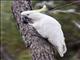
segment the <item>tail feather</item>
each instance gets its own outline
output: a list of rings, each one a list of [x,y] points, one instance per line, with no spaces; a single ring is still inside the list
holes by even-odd
[[[63,46],[63,54],[65,54],[67,50],[65,43]]]
[[[67,50],[65,43],[64,45],[61,45],[57,46],[58,53],[59,53],[61,57],[63,57]]]

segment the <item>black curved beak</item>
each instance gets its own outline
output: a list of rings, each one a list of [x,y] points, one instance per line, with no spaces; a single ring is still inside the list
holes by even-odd
[[[29,18],[26,16],[21,16],[22,19],[24,24],[32,23],[32,21],[30,20],[33,20]]]
[[[24,24],[28,24],[28,22],[29,18],[25,16],[21,16],[22,19]]]

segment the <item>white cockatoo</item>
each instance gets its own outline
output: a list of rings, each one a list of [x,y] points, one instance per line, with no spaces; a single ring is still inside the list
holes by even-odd
[[[66,46],[65,41],[64,35],[62,30],[61,27],[60,23],[55,19],[52,17],[42,13],[40,13],[41,11],[39,10],[41,10],[45,11],[43,10],[47,11],[46,10],[42,8],[43,9],[37,10],[23,11],[21,14],[21,16],[25,16],[29,18],[31,18],[33,23],[28,23],[33,26],[40,35],[45,38],[48,38],[48,40],[52,45],[56,47],[57,50],[61,57],[63,57],[67,50]],[[44,5],[44,7],[45,7],[45,6]]]

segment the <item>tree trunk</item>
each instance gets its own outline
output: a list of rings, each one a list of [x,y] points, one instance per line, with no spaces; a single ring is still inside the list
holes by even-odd
[[[26,45],[26,47],[29,47],[31,49],[32,53],[32,60],[55,60],[54,56],[53,47],[52,46],[47,40],[40,36],[34,28],[28,24],[24,24],[23,21],[23,19],[21,19],[21,15],[19,14],[23,11],[30,10],[32,9],[30,0],[14,0],[13,3],[12,10],[14,15],[16,19],[16,21],[20,30],[20,32]]]

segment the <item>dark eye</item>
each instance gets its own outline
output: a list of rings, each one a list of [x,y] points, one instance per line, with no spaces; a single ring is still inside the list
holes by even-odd
[[[29,14],[26,15],[29,16]]]

